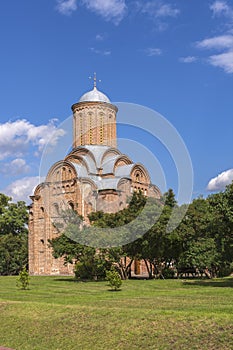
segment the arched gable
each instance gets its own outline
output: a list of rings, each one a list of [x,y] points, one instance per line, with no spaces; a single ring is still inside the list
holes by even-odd
[[[130,175],[132,181],[136,183],[148,184],[149,186],[150,182],[150,177],[148,172],[144,166],[141,164],[137,163],[132,167]]]
[[[72,163],[76,170],[78,176],[80,176],[79,172],[81,171],[77,169],[83,169],[82,174],[84,173],[88,174],[90,172],[89,169],[87,161],[81,156],[79,155],[71,154],[66,157],[65,160],[71,163]]]
[[[60,162],[56,162],[50,169],[46,178],[46,182],[55,182],[68,181],[77,178],[78,175],[75,168],[73,164],[68,161],[58,161]]]
[[[121,155],[116,155],[110,158],[106,158],[108,159],[103,163],[102,167],[103,169],[103,174],[115,174],[115,172],[118,167],[127,165],[132,164],[132,161],[125,155],[119,154]]]
[[[131,164],[133,163],[131,159],[127,156],[125,154],[121,154],[115,161],[114,166],[114,174],[115,172],[115,171],[118,167]]]
[[[34,196],[40,196],[42,191],[44,187],[44,183],[40,183],[39,186],[38,184],[34,190]]]
[[[114,148],[108,148],[103,154],[101,160],[101,164],[103,164],[107,159],[108,158],[113,157],[117,155],[121,155],[121,153],[118,149]]]

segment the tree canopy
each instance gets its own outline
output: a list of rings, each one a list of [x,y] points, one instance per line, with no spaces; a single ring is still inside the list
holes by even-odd
[[[11,200],[11,198],[3,194],[0,194],[0,275],[16,275],[22,270],[23,266],[27,266],[28,252],[27,242],[28,232],[27,224],[28,222],[28,211],[25,202],[21,201],[14,203]]]
[[[53,248],[55,257],[63,256],[66,262],[84,263],[87,252],[94,259],[99,259],[96,255],[101,254],[102,259],[109,262],[117,268],[123,278],[130,277],[130,267],[134,259],[140,259],[144,260],[150,277],[164,277],[169,271],[187,268],[194,269],[200,273],[204,273],[209,277],[224,274],[232,268],[233,254],[233,184],[230,184],[223,192],[211,195],[205,199],[201,198],[194,199],[191,204],[178,205],[172,190],[168,190],[160,201],[146,198],[142,193],[134,193],[128,207],[114,214],[109,214],[101,212],[96,212],[89,215],[91,226],[87,227],[80,225],[77,231],[77,225],[69,224],[61,236],[56,238],[50,242]],[[112,228],[117,228],[117,236],[112,244],[102,245],[109,242],[109,236]],[[89,233],[93,234],[92,241],[94,247],[91,254],[87,247]],[[79,237],[83,236],[80,244]],[[137,234],[144,231],[143,235]],[[79,216],[78,220],[83,220]],[[125,243],[120,243],[126,239]]]

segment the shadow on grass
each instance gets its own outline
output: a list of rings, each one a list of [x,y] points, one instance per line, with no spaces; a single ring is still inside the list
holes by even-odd
[[[55,278],[54,281],[59,282],[80,282],[80,281],[76,279],[71,277],[72,278]]]
[[[63,277],[65,278],[55,278],[54,281],[59,282],[68,282],[81,283],[96,282],[102,282],[106,280],[103,279],[98,280],[88,279],[77,279],[70,277],[72,278],[66,277],[68,278]]]
[[[197,280],[187,281],[187,280],[182,283],[185,285],[193,285],[207,287],[229,287],[233,288],[233,278],[223,278],[225,279],[220,278],[219,279],[207,280]]]
[[[109,292],[119,292],[123,290],[121,289],[116,289],[118,290],[112,289],[108,289]]]

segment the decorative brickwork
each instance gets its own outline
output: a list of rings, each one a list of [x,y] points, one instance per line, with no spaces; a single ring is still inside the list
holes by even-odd
[[[87,220],[87,215],[93,211],[116,212],[126,207],[127,200],[133,192],[141,190],[147,196],[160,198],[161,194],[158,188],[151,184],[149,174],[143,165],[134,163],[117,149],[116,126],[116,119],[117,107],[111,104],[106,96],[95,88],[91,92],[84,95],[79,102],[72,106],[73,114],[73,149],[66,158],[52,165],[44,182],[35,189],[29,214],[29,272],[33,275],[68,275],[73,274],[73,265],[68,263],[65,267],[63,259],[55,259],[52,255],[52,250],[47,242],[59,234],[54,223],[58,222],[61,211],[69,208],[75,210]],[[139,261],[132,265],[132,271],[138,274],[143,270]],[[94,96],[94,101],[88,99]]]

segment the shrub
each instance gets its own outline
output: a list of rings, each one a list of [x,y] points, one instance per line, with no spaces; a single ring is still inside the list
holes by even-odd
[[[106,279],[109,283],[110,287],[111,285],[112,290],[119,290],[122,284],[122,281],[120,276],[118,272],[117,271],[112,269],[113,270],[107,271],[106,272]]]
[[[173,279],[175,276],[175,271],[173,269],[167,268],[162,271],[164,272],[162,272],[165,279]]]
[[[19,278],[17,280],[17,287],[21,289],[25,290],[29,288],[29,275],[26,269],[26,267],[24,267],[22,271],[19,274]]]

